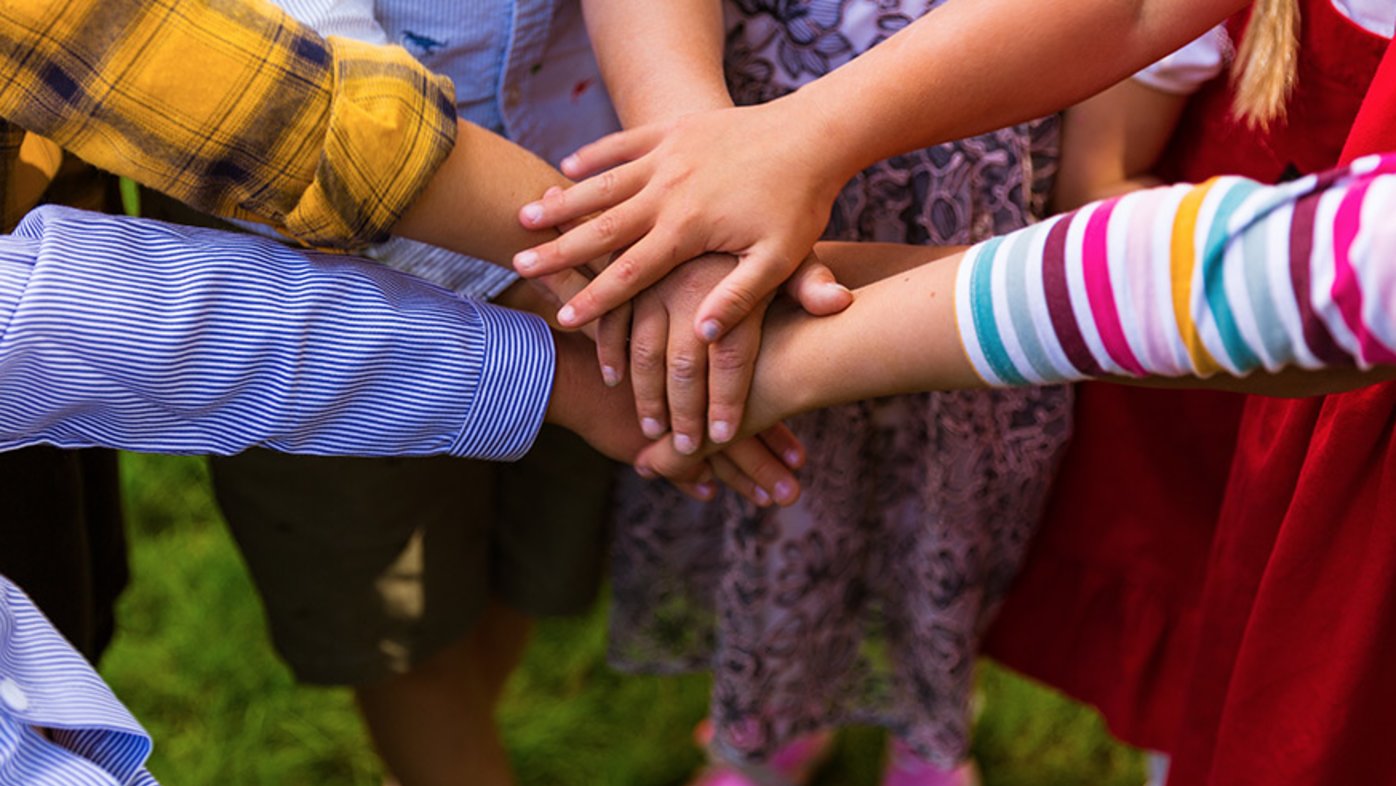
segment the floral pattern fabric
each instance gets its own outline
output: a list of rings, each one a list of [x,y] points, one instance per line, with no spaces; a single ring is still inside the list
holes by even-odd
[[[810,451],[802,500],[785,510],[759,510],[730,494],[707,506],[626,473],[620,483],[613,574],[612,660],[621,668],[656,673],[712,668],[717,750],[737,760],[759,760],[801,733],[848,723],[885,725],[930,759],[947,764],[967,753],[973,664],[980,634],[1019,566],[1070,425],[1070,393],[1064,388],[909,395],[838,407],[804,415],[791,423]],[[835,204],[827,236],[833,239],[962,245],[1023,226],[1041,216],[1054,173],[1058,119],[1045,119],[897,157],[870,167],[848,184]],[[733,97],[743,105],[773,99],[849,61],[938,4],[920,0],[729,0],[726,68]]]

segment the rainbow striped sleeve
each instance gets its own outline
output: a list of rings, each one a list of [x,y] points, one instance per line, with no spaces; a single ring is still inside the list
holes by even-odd
[[[1396,363],[1396,174],[1396,154],[1364,157],[1345,167],[1277,186],[1264,186],[1240,177],[1219,177],[1202,184],[1149,189],[1102,202],[972,247],[965,255],[956,284],[957,320],[965,349],[978,374],[991,386],[1050,384],[1103,376],[1209,376],[1220,372],[1241,377],[1257,369],[1357,367]]]

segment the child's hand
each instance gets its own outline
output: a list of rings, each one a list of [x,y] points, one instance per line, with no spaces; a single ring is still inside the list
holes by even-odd
[[[761,326],[770,298],[766,298],[723,337],[707,345],[688,328],[700,302],[738,263],[728,255],[708,255],[688,262],[639,295],[633,303],[634,316],[630,334],[631,375],[637,413],[643,433],[654,440],[671,430],[678,450],[687,455],[697,451],[707,433],[714,443],[727,443],[737,434],[761,341]]]
[[[845,179],[822,149],[816,121],[810,117],[795,127],[782,114],[781,99],[761,106],[718,110],[688,115],[672,123],[642,127],[603,138],[563,162],[564,172],[573,177],[589,176],[609,166],[615,168],[521,208],[520,220],[529,229],[553,227],[594,214],[585,224],[515,257],[515,269],[531,277],[571,268],[610,252],[630,246],[559,313],[559,322],[570,327],[586,324],[632,298],[686,260],[712,250],[733,254],[740,262],[702,302],[695,315],[695,330],[704,340],[715,341],[751,313],[805,260],[826,223],[834,198]],[[816,311],[835,301],[846,307],[849,295],[827,272],[814,270],[808,278],[823,295],[814,297]]]
[[[547,419],[577,433],[597,450],[614,459],[633,464],[637,455],[649,442],[639,430],[630,391],[605,386],[597,373],[590,341],[575,334],[555,334],[557,349],[557,369]],[[769,505],[773,500],[788,504],[798,497],[800,487],[790,470],[803,462],[803,449],[790,431],[779,424],[756,437],[749,437],[727,446],[722,452],[691,461],[672,462],[664,475],[689,495],[702,500],[711,499],[716,491],[713,478],[725,483],[758,505]]]

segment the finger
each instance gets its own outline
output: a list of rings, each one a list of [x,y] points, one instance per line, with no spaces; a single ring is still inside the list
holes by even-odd
[[[718,486],[716,482],[710,481],[699,483],[687,483],[679,481],[670,481],[679,491],[693,499],[702,502],[710,502],[716,497]]]
[[[637,473],[646,478],[662,477],[690,482],[701,480],[698,474],[700,470],[708,469],[710,465],[707,459],[699,456],[685,456],[674,449],[672,439],[663,438],[655,441],[640,451],[634,458],[634,466]]]
[[[708,409],[708,434],[715,443],[723,444],[735,437],[742,420],[761,340],[761,313],[756,313],[744,320],[728,333],[707,347],[709,364],[708,379],[709,402]]]
[[[789,469],[796,470],[804,465],[806,458],[806,452],[802,442],[786,424],[782,423],[776,424],[757,435],[775,455],[779,456]]]
[[[596,258],[610,253],[640,238],[649,228],[645,198],[629,201],[607,210],[550,241],[520,252],[513,258],[513,266],[521,276],[532,278],[588,264]]]
[[[676,450],[686,455],[694,454],[703,443],[706,430],[708,371],[708,347],[694,337],[691,331],[670,325],[666,363],[667,392],[671,429]]]
[[[551,188],[540,198],[519,208],[518,219],[525,228],[539,230],[554,228],[563,230],[577,222],[622,202],[640,191],[648,181],[648,164],[632,164],[610,169],[580,182],[561,188]]]
[[[577,270],[568,270],[529,281],[535,291],[539,292],[545,300],[560,305],[584,289],[590,278]],[[598,335],[595,323],[581,326],[580,331],[595,341]],[[548,321],[554,327],[564,329],[573,329],[563,326],[555,318]]]
[[[560,169],[568,177],[575,180],[588,177],[602,170],[636,159],[653,148],[667,133],[668,125],[648,125],[637,128],[611,134],[583,147],[560,162]]]
[[[642,291],[670,272],[674,267],[698,253],[687,254],[687,248],[676,245],[670,235],[652,231],[616,258],[558,313],[558,319],[564,325],[573,327],[587,323],[623,303],[633,299]]]
[[[695,317],[695,329],[705,341],[715,341],[753,312],[791,273],[795,265],[782,255],[759,254],[754,252],[743,257],[736,268],[715,287],[701,303]]]
[[[708,458],[717,480],[743,497],[759,507],[768,507],[772,502],[772,496],[751,478],[738,469],[736,465],[722,454],[717,454]]]
[[[831,269],[823,263],[812,253],[804,261],[786,283],[786,292],[808,313],[814,316],[826,316],[841,312],[851,304],[854,296],[851,291],[836,280]]]
[[[628,303],[604,315],[596,324],[596,343],[598,360],[603,380],[608,387],[615,387],[623,381],[627,365],[628,345],[633,307]]]
[[[800,485],[791,470],[760,439],[748,438],[733,443],[720,454],[730,460],[742,474],[751,479],[772,499],[782,505],[789,505],[796,501],[800,494]],[[716,472],[716,461],[713,468]]]
[[[657,439],[669,431],[669,423],[665,385],[665,356],[667,351],[669,328],[667,312],[655,298],[645,297],[635,301],[630,338],[630,371],[640,427],[645,436],[651,439]]]

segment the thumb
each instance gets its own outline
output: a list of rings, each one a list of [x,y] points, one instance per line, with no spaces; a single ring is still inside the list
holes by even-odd
[[[830,268],[821,262],[815,254],[811,253],[805,259],[786,284],[786,292],[793,299],[808,313],[813,316],[827,316],[841,312],[853,302],[853,294],[849,289],[838,282]]]

